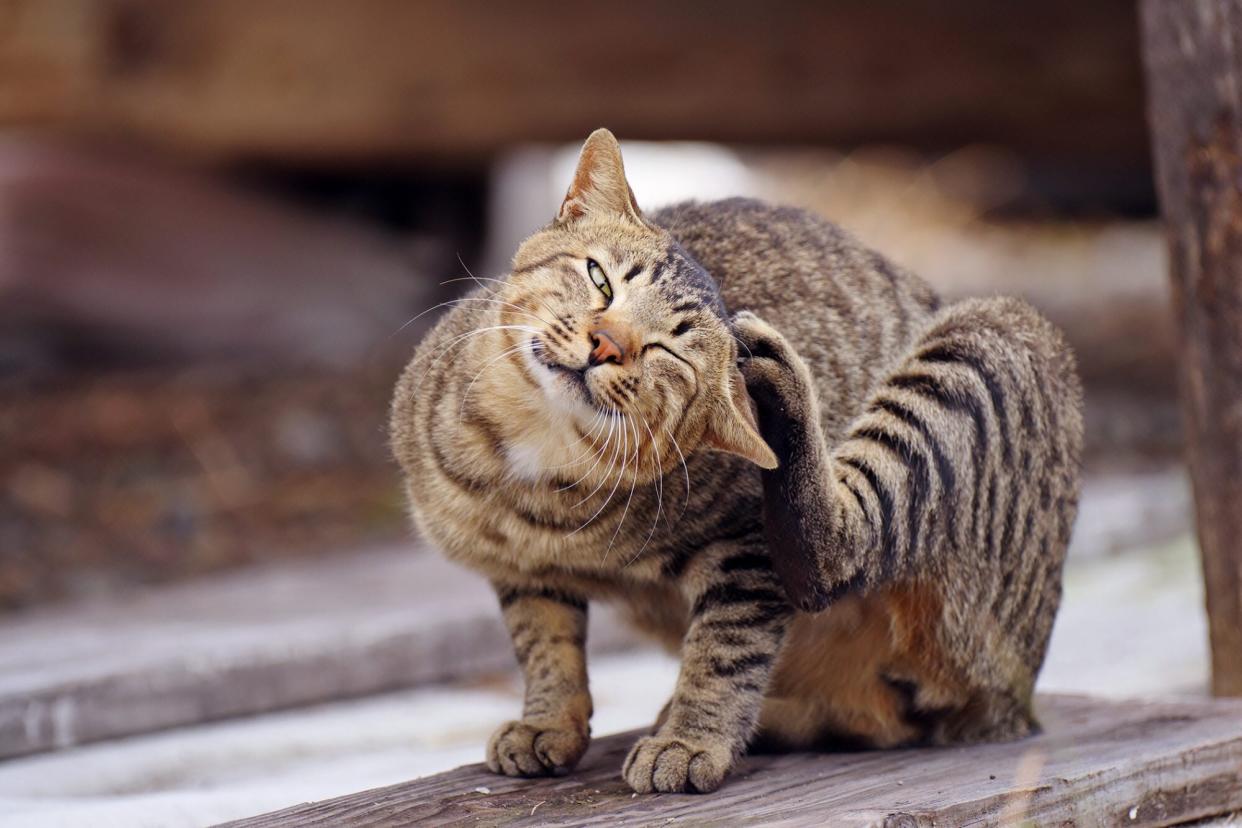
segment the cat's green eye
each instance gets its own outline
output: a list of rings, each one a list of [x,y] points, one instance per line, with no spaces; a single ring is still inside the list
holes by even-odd
[[[587,269],[590,279],[606,298],[611,299],[613,295],[612,289],[609,281],[601,266],[595,260],[587,258]]]

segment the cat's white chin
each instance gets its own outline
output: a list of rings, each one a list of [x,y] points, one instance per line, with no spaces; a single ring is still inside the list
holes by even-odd
[[[571,376],[567,369],[559,369],[549,366],[536,355],[532,340],[528,340],[522,352],[528,367],[538,383],[551,411],[557,415],[571,417],[581,423],[587,423],[595,420],[600,412],[590,401],[588,397],[589,393],[581,380]]]

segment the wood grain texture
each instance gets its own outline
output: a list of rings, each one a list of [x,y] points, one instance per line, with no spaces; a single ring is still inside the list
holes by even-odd
[[[1142,6],[1158,188],[1169,240],[1174,312],[1180,341],[1181,393],[1188,459],[1194,488],[1198,534],[1202,554],[1212,646],[1213,690],[1219,695],[1242,695],[1242,324],[1242,94],[1242,56],[1235,43],[1242,26],[1242,3],[1237,0],[1199,0],[1195,2],[1148,0]]]
[[[325,161],[397,158],[479,159],[520,140],[577,140],[604,124],[625,138],[852,143],[879,139],[939,148],[973,141],[1006,144],[1042,157],[1086,156],[1105,166],[1145,170],[1148,164],[1133,5],[1122,0],[1085,3],[1063,0],[1004,7],[984,0],[947,4],[924,0],[824,4],[805,0],[760,4],[739,0],[496,3],[479,0],[367,0],[342,5],[331,0],[197,0],[173,4],[152,0],[12,0],[0,7],[0,121],[152,142],[213,156],[257,155]]]
[[[560,779],[518,780],[492,775],[481,765],[470,765],[433,777],[300,806],[229,824],[234,828],[280,828],[290,826],[453,825],[489,826],[614,824],[619,825],[683,824],[881,826],[1033,824],[1040,825],[1167,825],[1242,808],[1242,702],[1103,702],[1075,696],[1045,696],[1038,702],[1046,733],[1017,743],[956,748],[811,755],[805,754],[750,757],[718,793],[706,796],[685,795],[633,796],[617,773],[635,732],[598,739],[575,774]]]
[[[8,757],[172,727],[511,669],[515,660],[492,593],[482,579],[436,556],[409,548],[358,554],[329,561],[253,569],[94,606],[33,612],[0,622],[0,757]],[[609,615],[600,612],[591,632],[593,649],[615,649],[632,641]]]

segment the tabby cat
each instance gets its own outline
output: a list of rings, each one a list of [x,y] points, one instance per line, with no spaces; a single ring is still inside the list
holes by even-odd
[[[926,284],[808,212],[741,200],[681,204],[646,217],[628,188],[616,139],[603,129],[589,137],[556,220],[521,244],[506,279],[486,281],[449,311],[420,346],[397,386],[390,425],[416,524],[446,554],[492,580],[525,680],[523,717],[498,728],[486,750],[494,772],[519,776],[567,773],[587,750],[592,710],[584,652],[589,600],[615,601],[638,627],[681,654],[680,678],[653,731],[634,745],[621,772],[635,792],[708,792],[716,789],[750,743],[793,749],[838,743],[884,746],[1013,739],[1033,731],[1032,692],[1060,598],[1060,575],[1078,496],[1082,399],[1072,356],[1059,333],[1025,303],[1010,299],[971,300],[945,307]]]

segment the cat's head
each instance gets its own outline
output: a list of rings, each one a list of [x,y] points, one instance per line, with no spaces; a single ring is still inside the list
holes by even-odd
[[[665,231],[646,221],[626,180],[619,144],[610,132],[601,128],[586,139],[573,180],[553,222],[521,244],[501,298],[512,305],[501,313],[511,323],[529,327],[520,343],[528,375],[534,378],[548,406],[572,419],[579,433],[597,442],[609,431],[628,430],[631,447],[635,440],[646,448],[639,460],[639,478],[651,478],[680,464],[679,456],[703,447],[737,454],[765,468],[775,468],[778,460],[760,436],[745,385],[737,365],[738,349],[716,281]]]

